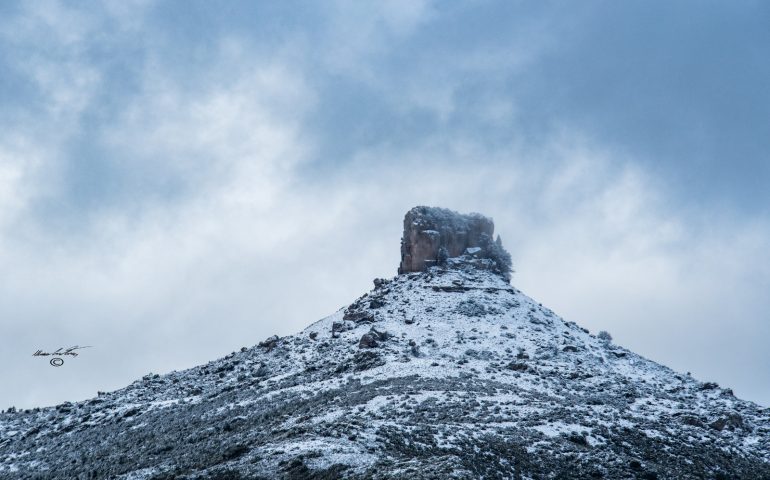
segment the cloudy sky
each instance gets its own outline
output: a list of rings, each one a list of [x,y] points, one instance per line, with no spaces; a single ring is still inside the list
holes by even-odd
[[[770,6],[767,2],[541,1],[236,2],[115,0],[100,3],[42,1],[0,2],[0,408],[40,406],[93,397],[98,390],[114,390],[149,372],[164,373],[201,364],[274,334],[287,335],[340,308],[371,288],[372,278],[396,275],[403,214],[414,205],[431,205],[491,215],[514,261],[513,284],[566,318],[595,331],[608,330],[619,344],[697,378],[733,388],[738,396],[770,406],[770,82]],[[92,345],[58,369],[31,353],[74,345]]]

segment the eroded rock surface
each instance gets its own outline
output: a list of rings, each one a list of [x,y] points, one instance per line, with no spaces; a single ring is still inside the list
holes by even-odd
[[[419,206],[413,208],[405,215],[404,228],[401,244],[401,262],[398,270],[399,274],[425,271],[434,266],[449,267],[472,262],[478,268],[491,270],[502,275],[506,280],[510,280],[511,268],[511,258],[509,253],[504,249],[499,234],[493,242],[494,225],[493,220],[478,213],[462,214],[443,208]]]
[[[404,217],[404,229],[401,247],[401,262],[398,272],[403,273],[424,271],[429,267],[438,264],[440,248],[444,247],[449,258],[461,256],[468,248],[478,248],[482,246],[484,234],[490,240],[494,232],[494,225],[493,220],[477,213],[462,214],[443,208],[419,206],[412,208]]]

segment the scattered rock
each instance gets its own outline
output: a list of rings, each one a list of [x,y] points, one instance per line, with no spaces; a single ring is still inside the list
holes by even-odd
[[[382,307],[386,304],[385,303],[382,299],[378,298],[374,298],[376,299],[372,299],[369,303],[369,308],[373,309],[377,309]]]
[[[686,415],[681,417],[681,421],[683,424],[701,428],[704,427],[704,423],[697,417],[689,415]]]
[[[364,334],[361,338],[358,345],[359,348],[375,348],[378,346],[377,337],[370,332]]]
[[[742,428],[744,424],[741,415],[734,413],[721,418],[720,418],[709,424],[710,427],[718,431],[722,431],[726,428],[732,430],[738,428]]]
[[[459,303],[455,310],[456,312],[465,316],[472,317],[481,317],[487,314],[487,311],[484,305],[480,304],[474,300],[470,299]]]
[[[250,448],[245,445],[237,445],[226,448],[223,453],[223,460],[231,460],[239,457],[249,452]]]
[[[585,446],[583,447],[588,447],[589,445],[587,440],[585,436],[574,432],[567,436],[567,440],[578,445]]]
[[[140,408],[136,407],[135,407],[128,409],[123,415],[124,418],[133,416],[141,412]]]
[[[516,362],[511,362],[505,367],[510,370],[523,372],[528,370],[529,367],[524,363]]]
[[[268,352],[272,350],[276,346],[280,338],[276,335],[274,335],[259,343],[258,346],[262,348],[265,348]]]
[[[266,364],[261,364],[257,369],[254,374],[255,377],[261,378],[265,377],[269,375],[269,370]]]
[[[355,354],[353,359],[354,371],[362,371],[374,368],[385,364],[385,360],[378,354],[374,351],[370,350],[363,350],[365,351],[360,351]]]
[[[358,344],[359,348],[376,348],[380,342],[387,340],[390,336],[387,331],[380,331],[372,327],[369,332],[365,333],[361,338]]]
[[[459,286],[454,285],[450,286],[435,286],[435,285],[431,287],[433,291],[441,291],[446,292],[459,293],[469,291],[472,289],[471,287]]]
[[[343,320],[352,321],[356,323],[369,323],[374,322],[375,318],[371,312],[363,311],[349,311],[344,314]]]
[[[336,321],[332,323],[332,338],[338,338],[341,333],[350,330],[355,327],[343,321]]]

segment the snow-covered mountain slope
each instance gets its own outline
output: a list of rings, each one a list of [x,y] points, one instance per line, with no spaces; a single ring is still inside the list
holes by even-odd
[[[511,287],[500,275],[452,258],[449,266],[375,281],[375,289],[342,310],[289,337],[271,339],[202,366],[165,375],[148,375],[123,389],[82,402],[0,415],[0,478],[234,479],[247,478],[723,478],[770,479],[770,410],[735,398],[730,391],[680,374],[594,336]]]

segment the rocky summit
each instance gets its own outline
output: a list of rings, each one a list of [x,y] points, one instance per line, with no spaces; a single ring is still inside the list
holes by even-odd
[[[404,216],[404,230],[401,247],[401,262],[398,270],[398,274],[410,272],[425,271],[428,267],[439,264],[447,258],[461,256],[468,248],[478,249],[490,241],[494,231],[494,224],[492,220],[479,214],[462,215],[447,209],[420,206],[412,209]]]
[[[608,335],[595,336],[523,294],[509,284],[510,257],[499,242],[490,242],[493,226],[485,217],[419,207],[407,215],[399,276],[374,280],[374,288],[343,309],[289,337],[273,337],[209,363],[180,372],[145,376],[125,388],[81,402],[0,414],[0,479],[326,479],[341,478],[364,479],[547,479],[558,478],[657,479],[770,479],[770,410],[736,398],[729,389],[676,372],[612,343]]]

